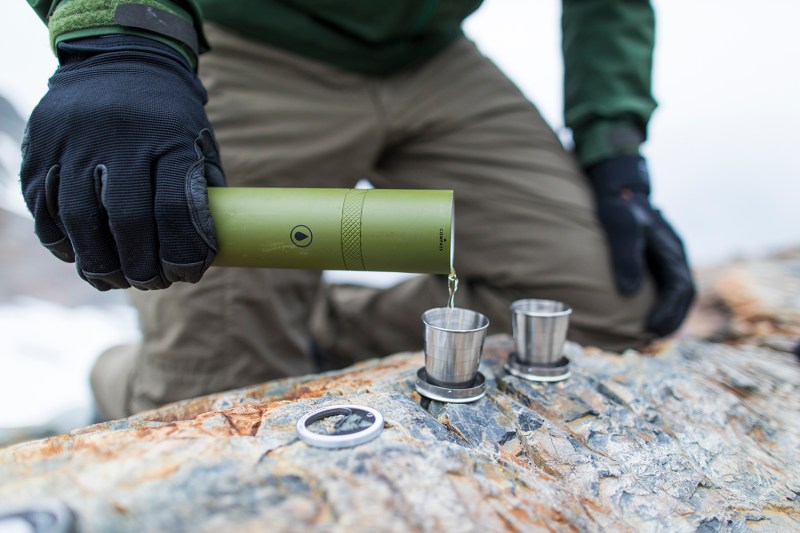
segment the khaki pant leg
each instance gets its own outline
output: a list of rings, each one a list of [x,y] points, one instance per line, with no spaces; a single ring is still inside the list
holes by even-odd
[[[211,25],[207,32],[214,50],[200,58],[200,76],[210,96],[206,110],[216,134],[228,183],[232,186],[348,187],[367,174],[378,149],[373,101],[365,79],[253,42]],[[319,271],[261,270],[212,267],[198,284],[175,284],[167,290],[145,292],[131,291],[132,300],[139,312],[144,337],[128,380],[130,392],[125,406],[110,411],[136,412],[169,402],[286,376],[304,374],[317,370],[311,352],[308,316],[320,283]]]
[[[645,318],[654,301],[653,283],[649,281],[636,296],[621,297],[614,288],[607,245],[598,222],[590,189],[574,158],[565,151],[550,128],[517,88],[466,39],[461,39],[417,71],[387,80],[380,93],[389,130],[388,143],[373,181],[379,187],[453,189],[455,193],[455,267],[461,281],[455,304],[485,313],[491,321],[490,333],[511,332],[509,304],[518,298],[544,298],[561,300],[573,306],[569,336],[573,341],[614,350],[640,345],[652,338],[644,330]],[[420,314],[427,308],[445,306],[447,296],[445,276],[418,277],[385,291],[332,289],[314,315],[314,332],[323,347],[343,364],[350,357],[369,357],[422,346]]]

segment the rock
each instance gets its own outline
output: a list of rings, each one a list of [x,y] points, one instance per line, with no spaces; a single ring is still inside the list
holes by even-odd
[[[702,291],[698,302],[686,328],[689,335],[711,340],[768,346],[783,351],[792,351],[800,338],[800,248],[795,248],[766,259],[750,259],[700,273]]]
[[[399,354],[335,372],[280,381],[181,402],[131,417],[0,450],[0,502],[29,506],[45,498],[60,500],[74,510],[81,531],[404,531],[784,531],[800,529],[800,370],[794,355],[773,343],[795,339],[798,303],[790,293],[800,256],[774,259],[772,267],[736,265],[754,285],[740,284],[737,294],[750,294],[749,305],[738,307],[722,288],[715,298],[729,321],[769,321],[770,330],[740,329],[728,344],[687,337],[662,344],[650,354],[629,351],[619,355],[568,345],[574,375],[558,384],[533,384],[506,374],[502,367],[511,345],[507,336],[489,338],[481,367],[488,384],[488,396],[472,404],[444,404],[423,399],[414,391],[414,376],[424,359],[420,353]],[[367,405],[383,413],[386,427],[377,439],[357,447],[334,450],[311,447],[298,439],[294,425],[302,415],[320,406],[344,403]]]

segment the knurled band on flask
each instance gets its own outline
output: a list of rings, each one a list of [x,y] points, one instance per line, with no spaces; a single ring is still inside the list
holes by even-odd
[[[349,270],[365,270],[362,253],[361,242],[361,222],[363,206],[367,190],[361,189],[351,189],[345,195],[341,220],[341,233],[342,251],[345,268]]]

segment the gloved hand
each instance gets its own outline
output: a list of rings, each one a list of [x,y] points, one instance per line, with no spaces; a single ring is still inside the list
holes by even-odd
[[[616,285],[621,294],[628,295],[636,293],[641,287],[645,277],[645,269],[649,269],[655,281],[658,291],[658,301],[648,317],[647,329],[661,336],[674,332],[680,325],[687,314],[695,296],[695,288],[683,245],[678,235],[649,200],[650,189],[648,172],[644,159],[637,155],[625,155],[606,160],[588,167],[586,171],[595,193],[599,218],[607,237],[610,248]]]
[[[143,37],[127,35],[114,35],[63,42],[58,48],[61,65],[49,81],[49,90],[32,113],[22,146],[21,184],[24,198],[35,220],[35,231],[43,245],[64,262],[76,262],[79,275],[100,291],[117,288],[161,289],[177,281],[197,282],[214,259],[217,245],[207,197],[207,185],[225,185],[214,134],[203,110],[207,94],[182,55],[165,44]]]

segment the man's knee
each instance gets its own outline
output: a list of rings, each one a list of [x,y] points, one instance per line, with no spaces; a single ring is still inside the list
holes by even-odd
[[[130,379],[135,362],[138,346],[133,344],[125,344],[111,347],[99,355],[90,372],[90,384],[95,403],[98,421],[124,418],[131,414],[128,405],[130,390]]]

